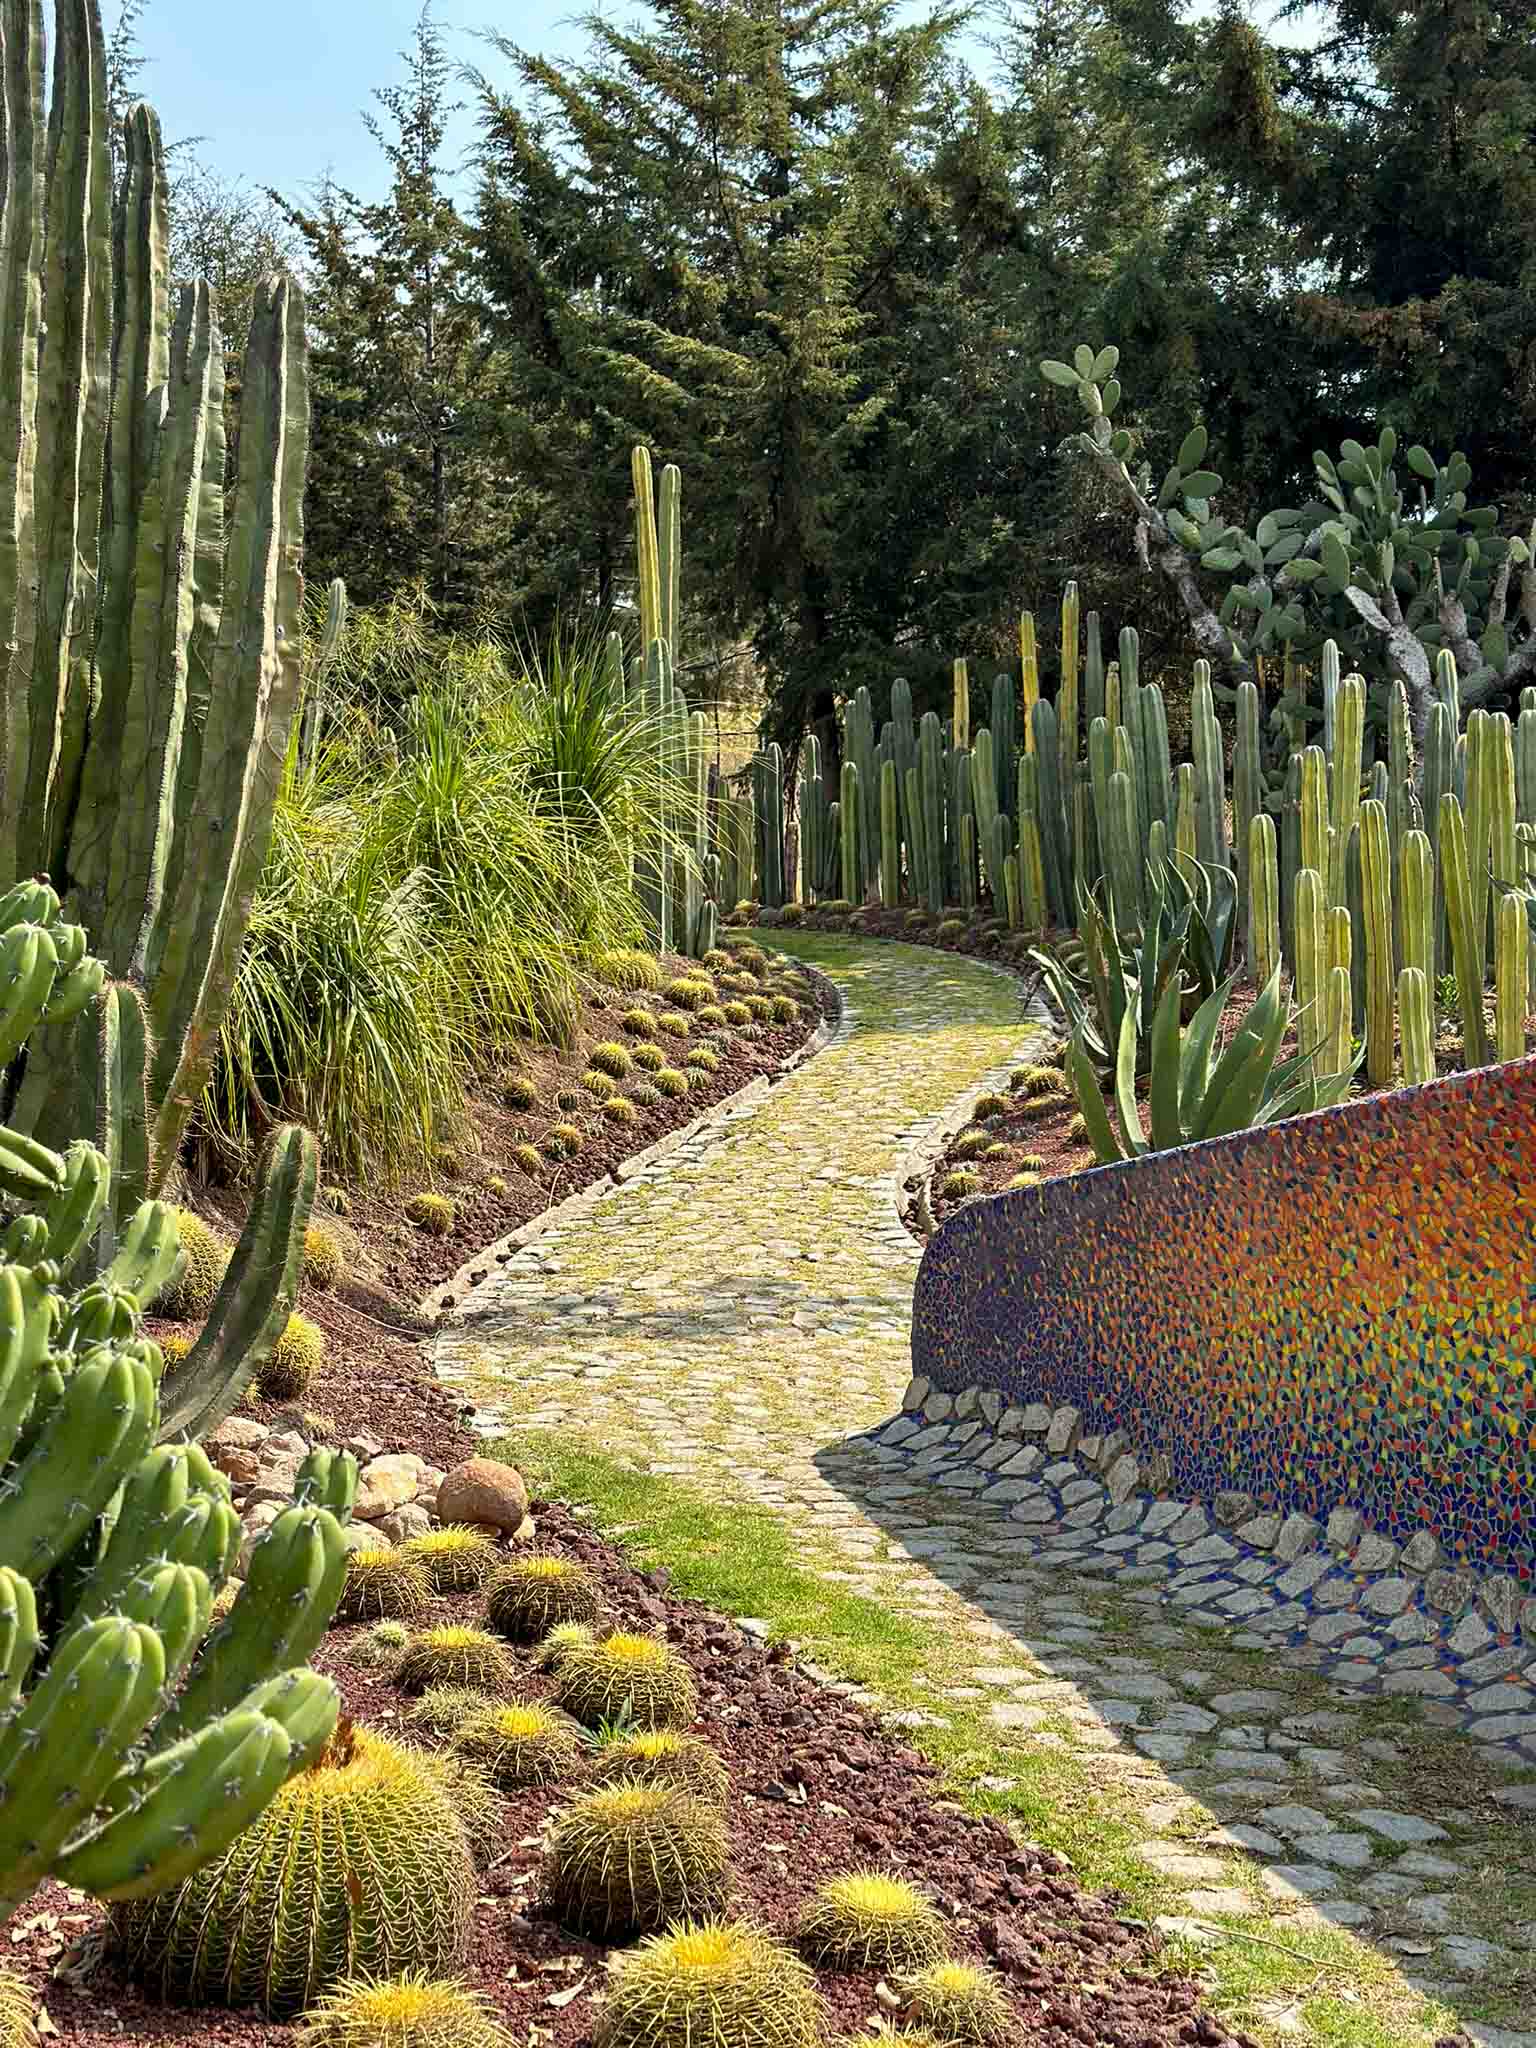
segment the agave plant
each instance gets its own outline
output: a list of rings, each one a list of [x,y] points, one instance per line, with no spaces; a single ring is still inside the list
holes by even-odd
[[[1121,933],[1109,893],[1078,889],[1078,922],[1082,951],[1080,970],[1058,956],[1037,949],[1031,952],[1073,1034],[1101,1073],[1113,1074],[1119,1062],[1126,1018],[1132,1019],[1135,1075],[1149,1071],[1153,1020],[1169,986],[1179,989],[1179,1011],[1210,999],[1230,963],[1237,912],[1236,880],[1230,869],[1206,866],[1186,857],[1178,864],[1168,861],[1149,863],[1147,909],[1140,933]]]
[[[1245,1015],[1218,1059],[1215,1051],[1219,1024],[1234,983],[1223,982],[1201,1003],[1187,1026],[1183,1023],[1179,984],[1170,978],[1159,998],[1148,1037],[1150,1140],[1145,1132],[1136,1095],[1138,1036],[1132,1008],[1124,1012],[1114,1076],[1114,1123],[1104,1105],[1098,1069],[1086,1048],[1084,1028],[1079,1025],[1068,1050],[1067,1067],[1097,1160],[1107,1164],[1224,1135],[1337,1103],[1349,1089],[1359,1058],[1344,1073],[1320,1075],[1313,1056],[1302,1054],[1281,1062],[1279,1052],[1289,1020],[1277,970]]]

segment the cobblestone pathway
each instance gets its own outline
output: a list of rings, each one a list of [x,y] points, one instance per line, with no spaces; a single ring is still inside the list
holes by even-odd
[[[782,944],[835,976],[848,1007],[834,1043],[757,1105],[735,1113],[523,1250],[471,1295],[439,1341],[438,1369],[503,1421],[584,1434],[610,1455],[782,1513],[807,1564],[931,1629],[908,1722],[974,1721],[991,1739],[992,1785],[1049,1760],[1064,1802],[1125,1839],[1163,1883],[1161,1921],[1235,2012],[1276,2039],[1424,2044],[1462,2028],[1480,2048],[1536,2048],[1536,1769],[1424,1720],[1420,1703],[1332,1691],[1322,1676],[1162,1610],[1152,1617],[1122,1590],[1041,1564],[1032,1533],[937,1488],[903,1482],[865,1436],[896,1413],[909,1377],[908,1312],[918,1251],[896,1218],[897,1179],[925,1125],[1024,1052],[1031,1032],[1015,984],[979,964],[920,950],[785,933]],[[1276,1946],[1318,1962],[1317,1980],[1377,2015],[1380,2031],[1315,2026],[1295,1994],[1277,2002],[1244,1980],[1237,1960]]]

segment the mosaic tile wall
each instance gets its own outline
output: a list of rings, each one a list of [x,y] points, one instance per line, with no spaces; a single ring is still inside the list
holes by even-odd
[[[1172,1494],[1209,1499],[1224,1488],[1250,1492],[1263,1507],[1321,1515],[1348,1504],[1394,1541],[1428,1528],[1451,1557],[1478,1571],[1536,1572],[1536,1057],[972,1204],[951,1218],[928,1245],[917,1279],[913,1329],[914,1370],[948,1392],[980,1384],[1017,1401],[1076,1405],[1092,1431],[1124,1430],[1143,1459],[1161,1450],[1172,1462]]]

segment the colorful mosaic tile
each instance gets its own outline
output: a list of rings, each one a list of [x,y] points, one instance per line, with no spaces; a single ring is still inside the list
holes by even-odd
[[[1449,1556],[1477,1571],[1536,1576],[1536,1058],[978,1202],[955,1215],[929,1244],[918,1276],[913,1323],[913,1369],[944,1390],[987,1385],[1015,1401],[1075,1405],[1092,1431],[1124,1430],[1143,1455],[1167,1454],[1174,1494],[1209,1499],[1227,1488],[1250,1492],[1264,1507],[1320,1515],[1347,1504],[1397,1542],[1429,1529]]]

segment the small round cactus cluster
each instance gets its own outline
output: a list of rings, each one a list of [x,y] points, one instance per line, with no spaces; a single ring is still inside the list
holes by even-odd
[[[590,1094],[602,1100],[616,1092],[617,1084],[610,1075],[600,1069],[589,1068],[581,1075],[581,1085]]]
[[[652,992],[660,988],[662,980],[661,969],[654,956],[638,948],[618,948],[601,953],[594,964],[596,973],[607,984],[628,992]]]
[[[343,1269],[342,1251],[335,1234],[323,1224],[311,1223],[304,1232],[302,1263],[304,1280],[321,1289],[332,1287],[340,1277]]]
[[[1011,1106],[1008,1096],[993,1092],[981,1095],[974,1106],[972,1114],[979,1121],[989,1120],[1006,1114]]]
[[[697,1713],[697,1692],[690,1670],[673,1649],[655,1637],[629,1632],[618,1632],[588,1645],[575,1645],[556,1667],[556,1700],[571,1716],[591,1728],[622,1719],[644,1728],[689,1725]]]
[[[1088,1129],[1086,1119],[1080,1112],[1073,1116],[1068,1125],[1067,1134],[1070,1139],[1077,1142],[1086,1142],[1088,1137]]]
[[[729,1024],[739,1027],[752,1021],[752,1012],[742,1000],[734,999],[723,1006],[724,1017]]]
[[[961,1161],[981,1156],[991,1141],[984,1131],[972,1128],[959,1133],[950,1147],[951,1156]]]
[[[824,2039],[825,2014],[812,1972],[794,1953],[757,1927],[714,1919],[683,1924],[649,1938],[615,1962],[600,2037],[602,2048],[763,2048],[813,2048]]]
[[[656,1020],[659,1030],[666,1035],[674,1037],[687,1037],[691,1030],[691,1018],[680,1010],[669,1010],[659,1013]]]
[[[541,1173],[544,1163],[543,1156],[536,1145],[525,1142],[513,1145],[510,1155],[511,1162],[524,1174],[533,1177]]]
[[[555,1102],[558,1109],[567,1114],[574,1113],[585,1105],[584,1093],[578,1088],[570,1085],[564,1085],[556,1091]]]
[[[771,1015],[774,1022],[780,1024],[787,1024],[796,1021],[799,1015],[799,1004],[792,996],[781,993],[771,997]]]
[[[970,1196],[978,1192],[982,1186],[980,1173],[968,1168],[960,1168],[946,1173],[940,1184],[940,1193],[945,1199],[956,1200]]]
[[[398,1684],[407,1692],[423,1692],[428,1686],[451,1684],[472,1687],[490,1693],[509,1691],[516,1675],[505,1646],[492,1634],[472,1627],[449,1625],[427,1629],[412,1638],[402,1657],[396,1675]]]
[[[597,1618],[602,1604],[597,1580],[586,1567],[562,1557],[534,1555],[503,1564],[486,1584],[486,1612],[491,1628],[512,1642],[540,1643],[560,1624],[578,1624],[586,1628]]]
[[[653,1074],[667,1065],[669,1056],[659,1047],[652,1044],[643,1044],[635,1048],[634,1058],[636,1066]]]
[[[700,1025],[713,1029],[719,1029],[725,1026],[728,1022],[724,1008],[715,1002],[702,1007],[696,1014],[696,1018]]]
[[[336,1613],[338,1621],[352,1623],[382,1620],[415,1621],[427,1615],[433,1589],[433,1577],[423,1560],[409,1549],[384,1547],[353,1551],[348,1556],[344,1585]]]
[[[461,1723],[452,1739],[455,1752],[476,1766],[505,1795],[524,1787],[556,1783],[575,1774],[583,1761],[583,1745],[579,1733],[566,1718],[540,1703],[487,1703]]]
[[[629,1048],[615,1041],[604,1041],[591,1047],[587,1056],[589,1066],[616,1079],[623,1079],[634,1068],[633,1056]]]
[[[600,1112],[607,1121],[622,1126],[630,1124],[636,1121],[638,1113],[634,1104],[628,1097],[616,1093],[604,1100],[600,1106]]]
[[[175,1213],[182,1258],[178,1272],[160,1293],[154,1305],[156,1313],[176,1320],[189,1320],[206,1315],[223,1280],[231,1255],[230,1245],[190,1209],[178,1208]]]
[[[326,1345],[324,1334],[318,1325],[302,1315],[291,1314],[269,1357],[259,1366],[255,1375],[255,1389],[262,1398],[273,1400],[293,1400],[305,1393],[324,1360]]]
[[[622,1781],[581,1795],[554,1817],[543,1872],[544,1903],[560,1922],[598,1939],[656,1931],[672,1922],[710,1912],[722,1900],[728,1885],[728,1857],[725,1824],[720,1809],[673,1786]]]
[[[706,1046],[699,1046],[690,1050],[686,1057],[685,1066],[711,1074],[719,1070],[721,1063],[718,1053]]]
[[[773,1004],[771,999],[761,994],[745,996],[744,1001],[751,1017],[757,1022],[766,1022],[772,1017]]]
[[[456,1219],[455,1205],[450,1198],[437,1192],[427,1191],[412,1196],[405,1205],[405,1218],[429,1236],[446,1236],[453,1230]]]
[[[831,1965],[912,1972],[941,1960],[946,1946],[943,1922],[936,1908],[906,1880],[876,1871],[857,1871],[828,1880],[816,1890],[801,1916],[800,1938],[808,1952]]]
[[[348,1977],[333,1987],[307,2012],[295,2048],[513,2048],[512,2038],[496,2019],[486,2001],[456,1982],[435,1980],[424,1972],[375,1981]]]
[[[964,919],[949,917],[941,920],[937,927],[937,936],[942,940],[952,940],[963,935],[967,928]]]
[[[724,1804],[730,1787],[727,1771],[715,1752],[704,1739],[670,1727],[635,1731],[620,1727],[599,1742],[591,1767],[591,1780],[598,1785],[624,1779],[640,1782],[673,1784],[697,1797]]]
[[[666,1000],[676,1008],[687,1011],[696,1011],[713,1000],[715,993],[713,982],[702,976],[682,976],[674,979],[667,984],[664,993]]]
[[[506,1081],[502,1095],[507,1106],[515,1110],[525,1111],[535,1107],[539,1099],[537,1086],[528,1076],[514,1075]]]
[[[636,1005],[625,1011],[621,1019],[622,1025],[626,1032],[638,1039],[647,1040],[655,1038],[657,1028],[652,1011]]]
[[[907,2013],[941,2041],[979,2048],[1006,2042],[1013,2038],[1017,2020],[1001,1983],[993,1972],[976,1964],[944,1958],[898,1980],[898,1991],[905,1996]]]
[[[1028,1096],[1054,1092],[1062,1086],[1061,1074],[1051,1066],[1035,1063],[1016,1070],[1010,1075],[1008,1084],[1010,1091]]]
[[[547,1135],[548,1139],[559,1147],[562,1156],[573,1156],[581,1150],[585,1141],[584,1132],[577,1126],[567,1122],[559,1122],[552,1125]]]
[[[478,1530],[464,1526],[449,1524],[427,1531],[403,1546],[403,1554],[421,1565],[434,1591],[446,1594],[469,1592],[485,1585],[497,1567],[500,1555],[495,1542]]]
[[[684,1071],[671,1067],[664,1067],[655,1072],[654,1085],[660,1095],[670,1098],[676,1098],[688,1093],[688,1078]]]
[[[494,1703],[492,1696],[472,1687],[453,1685],[434,1685],[425,1689],[406,1711],[404,1719],[413,1726],[443,1737],[452,1737],[464,1723]]]

